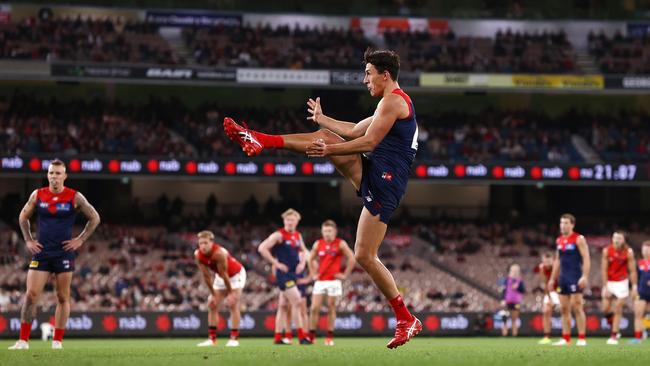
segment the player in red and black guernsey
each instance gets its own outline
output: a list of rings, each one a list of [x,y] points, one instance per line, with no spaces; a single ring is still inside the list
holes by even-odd
[[[327,299],[328,316],[327,321],[327,335],[324,342],[326,346],[334,346],[333,334],[336,316],[336,310],[338,301],[342,295],[342,280],[346,279],[353,269],[355,264],[354,255],[347,242],[337,237],[337,224],[332,220],[326,220],[321,227],[322,238],[316,241],[311,250],[308,263],[312,277],[315,281],[313,289],[310,316],[310,341],[315,342],[316,330],[323,300]],[[345,270],[341,267],[343,258],[346,258]]]
[[[281,215],[283,220],[283,227],[273,233],[259,245],[258,250],[262,257],[266,259],[275,269],[276,284],[280,290],[278,304],[289,303],[293,322],[298,328],[298,336],[300,344],[310,344],[309,338],[304,330],[307,325],[302,323],[301,310],[301,295],[299,290],[297,273],[302,272],[306,267],[308,253],[301,234],[297,230],[297,226],[302,216],[295,209],[288,209]],[[282,328],[285,323],[286,312],[279,305],[276,317],[274,342],[279,345],[288,343],[283,342]]]
[[[309,119],[317,123],[321,130],[311,133],[280,135],[269,135],[243,127],[230,118],[224,119],[224,129],[229,138],[239,144],[249,156],[254,156],[269,148],[286,149],[313,157],[327,157],[342,175],[354,186],[364,205],[358,221],[356,239],[354,247],[356,262],[366,271],[389,302],[397,319],[394,336],[386,346],[391,349],[403,345],[422,330],[422,323],[410,313],[401,296],[392,274],[378,258],[378,251],[385,235],[390,218],[404,195],[417,149],[418,130],[414,106],[410,98],[399,86],[398,79],[400,64],[398,55],[390,50],[368,50],[364,54],[365,71],[364,82],[371,96],[381,98],[373,115],[357,123],[336,120],[323,114],[319,98],[308,100]]]
[[[52,349],[61,349],[64,332],[70,312],[70,288],[76,252],[92,234],[100,222],[99,214],[81,193],[64,186],[67,177],[65,164],[56,158],[49,165],[47,175],[49,186],[34,191],[20,213],[19,223],[26,246],[32,257],[27,274],[26,291],[21,311],[20,339],[8,349],[28,349],[31,327],[36,314],[36,307],[40,296],[51,275],[54,275],[57,298],[57,304],[55,312],[55,327],[52,345]],[[84,214],[88,220],[86,226],[80,234],[73,238],[72,233],[77,211]],[[29,221],[35,212],[37,216],[37,237],[33,238]]]
[[[231,317],[230,321],[231,325],[230,337],[225,347],[239,347],[239,328],[241,316],[240,309],[241,296],[246,283],[246,271],[242,264],[236,259],[224,248],[214,242],[214,233],[206,230],[198,233],[198,248],[194,253],[195,259],[205,283],[211,291],[208,301],[208,339],[198,344],[199,347],[214,346],[216,345],[219,306],[225,299],[229,309]]]
[[[553,266],[553,252],[546,252],[542,254],[541,261],[536,270],[541,280],[542,288],[544,288],[543,306],[542,310],[543,328],[544,335],[543,339],[538,342],[538,344],[551,344],[551,319],[554,308],[559,307],[560,304],[559,299],[559,295],[555,289],[557,285],[553,286],[553,292],[548,289],[548,284],[551,278]]]
[[[643,318],[648,308],[648,304],[650,303],[650,241],[644,241],[641,248],[642,259],[638,261],[637,267],[638,269],[638,288],[633,286],[632,291],[632,295],[635,299],[634,304],[634,313],[635,317],[634,326],[634,332],[635,338],[629,341],[630,344],[640,344],[642,337],[642,333],[644,329],[644,320]]]
[[[574,216],[570,214],[563,214],[560,219],[560,235],[556,240],[556,255],[550,280],[547,285],[548,291],[554,291],[557,282],[562,320],[562,339],[554,343],[555,346],[565,346],[570,344],[571,324],[571,313],[574,313],[578,330],[578,337],[577,346],[586,346],[586,319],[584,308],[582,290],[587,287],[590,267],[590,257],[586,239],[574,231],[576,221]]]
[[[624,306],[629,296],[629,287],[631,282],[633,286],[637,286],[637,277],[635,261],[633,249],[628,246],[626,242],[626,237],[624,231],[615,231],[612,236],[612,243],[603,249],[601,262],[602,286],[602,310],[611,329],[611,335],[607,342],[608,345],[617,345],[619,336],[620,324]]]

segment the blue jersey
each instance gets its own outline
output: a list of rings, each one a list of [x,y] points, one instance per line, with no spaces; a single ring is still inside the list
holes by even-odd
[[[289,270],[289,272],[295,274],[297,266],[300,260],[299,255],[302,247],[301,244],[302,242],[300,233],[296,231],[290,233],[283,229],[278,230],[282,236],[282,242],[278,243],[272,247],[271,253],[281,263],[287,266]]]
[[[36,203],[37,223],[37,240],[43,247],[42,251],[33,257],[34,260],[41,260],[50,258],[63,256],[74,257],[74,253],[66,252],[63,248],[63,242],[72,239],[72,231],[76,217],[76,212],[74,203],[76,191],[66,187],[58,194],[54,193],[47,187],[38,190]]]
[[[638,262],[638,292],[641,297],[645,299],[650,299],[650,260],[646,259],[643,259]]]
[[[577,245],[577,239],[581,235],[575,232],[568,236],[561,236],[556,239],[556,245],[560,261],[560,274],[559,281],[561,286],[564,284],[577,284],[577,282],[582,275],[582,256]]]
[[[391,92],[399,95],[407,102],[409,109],[409,114],[405,119],[397,120],[380,143],[374,149],[371,154],[364,154],[363,161],[362,177],[358,193],[364,205],[372,215],[379,215],[380,220],[387,224],[391,216],[405,193],[408,180],[418,147],[417,139],[418,135],[418,128],[413,104],[409,96],[400,89],[396,89]]]
[[[387,178],[399,184],[390,185],[393,187],[405,189],[418,148],[418,129],[414,106],[409,96],[402,89],[396,89],[391,92],[399,95],[407,102],[410,112],[407,118],[396,121],[382,141],[378,144],[369,156],[371,161],[385,169],[387,174],[391,176]]]

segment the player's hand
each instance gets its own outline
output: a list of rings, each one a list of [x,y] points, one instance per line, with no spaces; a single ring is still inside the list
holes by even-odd
[[[312,116],[306,118],[309,120],[313,120],[312,121],[318,124],[319,123],[319,119],[323,116],[322,109],[320,103],[320,97],[318,97],[314,100],[310,98],[307,102],[308,108],[308,113],[312,114],[310,115]]]
[[[328,147],[322,139],[317,139],[312,142],[307,148],[306,153],[308,157],[324,157],[328,155],[329,154],[328,149]]]
[[[547,284],[547,290],[550,292],[554,292],[556,289],[554,285],[554,281],[549,281]]]
[[[40,243],[35,240],[30,240],[26,241],[26,246],[29,252],[33,255],[40,253],[42,251],[43,247]]]
[[[66,251],[74,251],[78,249],[78,248],[82,246],[83,242],[84,241],[79,238],[74,238],[70,240],[63,241],[63,249]]]
[[[335,278],[340,280],[342,281],[346,279],[348,277],[344,274],[342,273],[338,273],[334,275]]]
[[[305,267],[305,262],[302,262],[298,264],[296,268],[296,273],[302,273],[304,271]]]
[[[588,284],[588,280],[587,277],[583,276],[579,279],[578,283],[578,287],[581,289],[585,289],[586,288]]]
[[[288,268],[285,264],[279,262],[275,264],[276,269],[281,271],[282,272],[287,273],[289,269]]]
[[[233,295],[232,289],[226,298],[226,302],[229,307],[233,307],[233,306],[237,305],[237,297]]]

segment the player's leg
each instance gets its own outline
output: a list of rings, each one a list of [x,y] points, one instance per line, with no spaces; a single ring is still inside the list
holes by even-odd
[[[312,295],[312,299],[311,303],[309,324],[310,326],[310,339],[315,340],[318,321],[323,300],[325,296],[324,294],[314,292]],[[316,291],[316,289],[313,290]]]
[[[301,296],[297,286],[292,286],[294,287],[289,288],[284,291],[284,295],[286,299],[290,306],[291,312],[291,319],[301,334],[304,329],[304,325],[302,324],[301,309]]]
[[[312,142],[321,138],[326,144],[331,144],[345,142],[343,138],[329,130],[323,129],[314,132],[308,133],[277,135],[270,135],[247,129],[239,125],[227,117],[224,121],[224,128],[227,134],[231,139],[239,144],[251,156],[259,154],[265,148],[271,148],[284,149],[304,154]],[[360,154],[353,155],[337,156],[330,156],[328,157],[340,173],[347,179],[358,189],[360,185],[362,169]]]
[[[276,313],[275,326],[275,330],[274,343],[279,344],[284,344],[283,339],[283,335],[282,331],[285,326],[286,311],[285,306],[286,308],[286,301],[284,297],[284,291],[280,291],[278,298],[278,303]]]
[[[573,311],[576,321],[576,325],[578,332],[578,340],[576,345],[584,345],[586,341],[586,316],[584,310],[584,302],[582,293],[576,293],[571,295],[571,307]]]
[[[73,272],[63,272],[55,274],[55,281],[57,300],[57,304],[55,312],[55,327],[53,339],[53,347],[55,342],[59,342],[58,347],[62,341],[64,333],[64,330],[68,320],[70,312],[70,289]]]
[[[219,289],[215,289],[214,294],[209,296],[207,301],[208,313],[208,339],[196,345],[200,347],[212,346],[216,345],[219,316],[218,310],[220,305],[223,300],[223,295]]]
[[[570,343],[571,333],[571,295],[559,294],[560,305],[560,309],[562,322],[562,339],[558,342],[554,343],[554,345],[565,345]]]
[[[642,337],[643,329],[643,319],[647,306],[647,302],[638,298],[634,303],[634,339],[630,343],[636,344],[640,343]]]
[[[26,290],[21,310],[21,323],[19,341],[9,349],[18,349],[27,348],[25,344],[29,341],[32,325],[32,323],[36,316],[38,301],[50,276],[50,272],[35,270],[28,270],[26,284]],[[24,344],[19,342],[26,342]]]
[[[327,296],[327,304],[328,310],[327,327],[326,345],[333,345],[334,327],[335,327],[336,315],[337,307],[340,296]]]
[[[230,347],[238,346],[239,330],[241,318],[241,304],[242,288],[234,289],[230,293],[226,298],[226,293],[225,289],[223,294],[226,299],[230,313],[230,323],[231,323],[229,340],[225,346]]]
[[[308,326],[309,322],[308,308],[307,303],[307,297],[301,294],[300,305],[300,321],[303,328],[299,329],[299,333],[298,335],[299,339],[306,339],[304,338],[310,339],[306,330]]]
[[[385,235],[387,228],[387,224],[381,221],[379,215],[373,216],[368,209],[364,207],[361,213],[358,224],[355,246],[355,258],[357,262],[370,276],[375,284],[383,294],[389,301],[397,320],[395,335],[391,340],[387,346],[390,348],[395,348],[402,345],[420,332],[422,328],[421,322],[411,314],[398,291],[395,280],[390,272],[383,264],[378,257],[378,250]]]
[[[502,318],[501,333],[502,337],[506,337],[508,333],[508,328],[507,324],[509,312],[505,313],[503,314],[505,314]],[[503,308],[504,313],[506,310],[507,312],[507,308]]]
[[[518,325],[519,315],[519,311],[518,309],[514,309],[510,312],[511,316],[511,322],[512,336],[515,337],[518,335]]]
[[[605,319],[610,327],[611,328],[613,327],[614,313],[612,310],[612,304],[614,301],[613,295],[609,292],[603,289],[601,310]],[[609,284],[605,284],[606,288]]]
[[[551,335],[551,322],[553,306],[552,302],[550,299],[550,295],[546,295],[549,296],[549,302],[545,303],[543,307],[543,312],[542,316],[543,322],[543,327],[544,337],[545,339],[549,339]]]
[[[627,297],[622,298],[616,298],[614,302],[614,314],[611,331],[611,338],[617,340],[618,338],[618,334],[620,331],[620,324],[622,316],[624,306],[627,301]]]

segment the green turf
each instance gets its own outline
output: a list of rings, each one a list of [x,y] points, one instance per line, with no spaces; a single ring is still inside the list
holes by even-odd
[[[648,365],[650,358],[650,341],[636,346],[627,345],[624,339],[619,346],[607,346],[604,339],[589,338],[589,346],[582,348],[573,346],[560,348],[536,345],[536,338],[503,339],[499,338],[417,338],[410,343],[396,350],[385,349],[386,338],[337,338],[335,347],[326,347],[320,344],[313,346],[273,346],[270,339],[242,338],[240,348],[224,348],[223,338],[218,347],[206,348],[195,348],[198,339],[139,339],[117,340],[66,340],[64,344],[65,350],[49,350],[50,343],[37,340],[32,341],[28,351],[7,351],[7,347],[14,342],[0,340],[0,366],[38,365],[42,366],[71,365],[135,365],[140,366],[157,365],[189,366],[194,365],[215,365],[234,366],[245,365],[264,366],[369,365],[373,366],[388,365],[500,365],[590,365]]]

